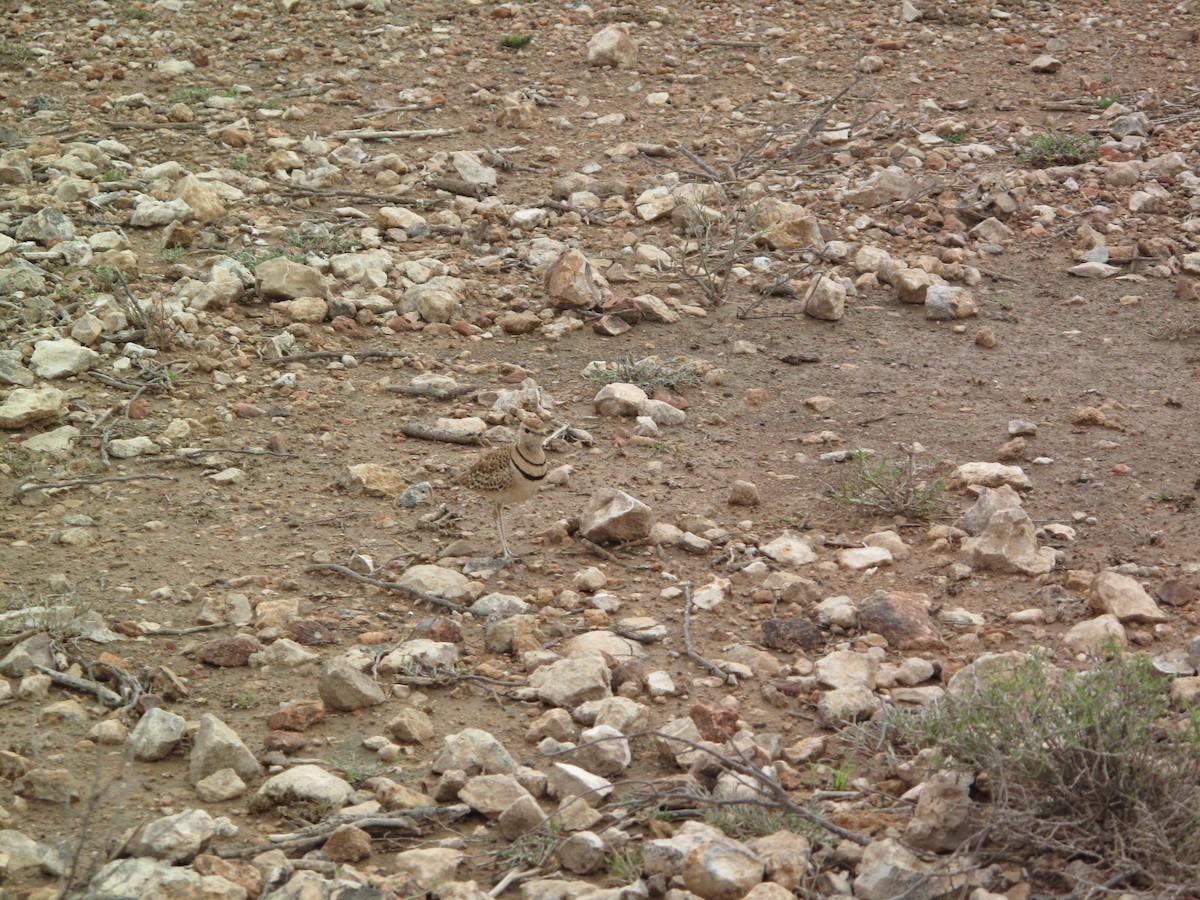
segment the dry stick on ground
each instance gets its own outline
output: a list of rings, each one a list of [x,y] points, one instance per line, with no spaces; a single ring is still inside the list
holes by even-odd
[[[105,706],[109,708],[114,708],[124,705],[124,700],[120,695],[96,682],[59,672],[40,665],[34,664],[31,668],[46,675],[55,683],[76,691],[91,693]]]
[[[149,636],[168,635],[174,636],[183,635],[230,627],[234,627],[232,622],[224,622],[196,626],[148,629],[140,629],[140,634]]]
[[[621,560],[615,555],[594,542],[581,535],[576,534],[576,540],[581,544],[590,552],[612,563],[620,564]]]
[[[160,129],[177,130],[202,130],[208,127],[208,123],[200,122],[149,122],[127,121],[108,121],[105,127],[132,130],[156,130]]]
[[[347,356],[357,359],[411,359],[412,354],[407,352],[380,350],[317,351],[286,355],[281,357],[260,357],[261,361],[274,363],[322,359],[333,359],[338,360]]]
[[[209,454],[218,453],[258,456],[270,456],[280,458],[295,458],[294,454],[277,451],[256,449],[219,447],[221,448],[197,448],[186,450],[176,455],[169,456],[147,457],[150,462],[160,462],[195,461],[197,457]]]
[[[327,136],[339,139],[348,139],[357,138],[365,140],[378,140],[408,138],[422,138],[446,136],[464,132],[466,128],[460,127],[442,128],[411,130],[391,130],[357,129],[337,131]]]
[[[306,571],[313,572],[332,571],[357,581],[390,590],[398,591],[427,602],[438,607],[487,619],[488,614],[479,612],[440,597],[400,583],[388,582],[361,575],[344,566],[329,563],[314,565]]]
[[[727,673],[718,666],[699,654],[694,648],[690,628],[692,603],[692,592],[690,583],[683,585],[685,604],[683,615],[683,634],[687,656],[712,673],[720,677],[724,683],[733,685],[737,684],[736,677],[731,674]]]
[[[402,394],[408,396],[428,397],[435,399],[452,399],[478,391],[479,387],[466,385],[449,388],[438,388],[430,386],[404,385],[394,385],[386,387],[387,392]]]
[[[353,824],[365,830],[386,830],[406,829],[412,834],[420,834],[416,820],[446,817],[457,819],[469,814],[470,808],[464,804],[454,804],[448,806],[412,808],[389,814],[368,813],[358,814],[345,813],[332,815],[319,825],[315,825],[293,834],[270,836],[271,843],[236,849],[217,850],[215,854],[225,859],[257,855],[270,850],[283,849],[306,849],[310,846],[318,846],[326,840],[331,833],[344,824]],[[306,844],[316,838],[317,844]]]
[[[294,186],[280,192],[285,196],[303,196],[323,198],[354,198],[400,206],[419,206],[423,207],[431,205],[437,201],[426,198],[414,198],[403,195],[388,194],[350,189],[317,189],[298,186]]]
[[[15,634],[0,636],[0,647],[15,645],[42,632],[45,629],[29,629]]]
[[[510,869],[492,889],[488,891],[488,896],[495,898],[499,896],[506,889],[514,883],[541,873],[541,868],[534,868],[522,871],[515,867]]]
[[[870,845],[871,838],[838,825],[792,800],[789,793],[774,776],[767,773],[735,746],[735,756],[720,752],[711,747],[682,737],[655,730],[645,730],[627,734],[604,737],[582,743],[575,747],[542,754],[547,757],[575,753],[591,745],[614,740],[631,740],[644,736],[656,737],[670,743],[677,743],[691,750],[701,751],[715,759],[728,770],[746,776],[768,792],[772,799],[752,800],[744,799],[721,801],[708,797],[687,797],[702,805],[752,805],[772,809],[781,809],[842,838],[863,846]],[[615,782],[612,787],[619,787],[622,782]]]
[[[13,492],[14,498],[36,490],[64,488],[110,482],[129,482],[139,480],[145,480],[178,481],[176,477],[154,474],[138,474],[140,475],[110,476],[78,479],[69,481],[44,483],[35,482],[19,485]]]
[[[468,434],[450,431],[419,423],[404,423],[400,428],[401,433],[407,436],[423,440],[444,442],[457,444],[478,446],[484,444],[482,435]]]

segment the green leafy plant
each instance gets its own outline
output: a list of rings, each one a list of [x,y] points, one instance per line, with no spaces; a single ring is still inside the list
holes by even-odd
[[[1054,166],[1073,165],[1096,159],[1099,155],[1100,147],[1099,141],[1091,135],[1077,135],[1060,133],[1052,130],[1051,132],[1033,137],[1017,150],[1017,158],[1020,163],[1036,168],[1044,168]]]
[[[1122,102],[1122,98],[1115,96],[1100,95],[1096,97],[1095,104],[1096,108],[1103,111],[1116,104]]]
[[[180,246],[174,246],[170,247],[164,247],[159,254],[160,258],[166,261],[173,261],[182,257],[187,254],[187,249]]]
[[[257,250],[247,249],[228,253],[227,255],[244,266],[253,273],[257,266],[269,260],[286,256],[282,250]]]
[[[150,11],[140,6],[132,5],[125,8],[125,15],[129,18],[137,20],[144,20],[149,18]]]
[[[194,103],[203,101],[217,93],[217,89],[208,87],[187,87],[176,90],[168,96],[168,101],[172,103],[180,102],[189,103]]]
[[[641,849],[633,845],[627,845],[606,855],[605,860],[606,869],[610,875],[623,883],[632,883],[642,876],[645,864],[644,855]]]
[[[251,166],[251,159],[249,155],[245,154],[238,154],[232,157],[231,162],[232,167],[240,171],[246,171]]]
[[[103,182],[114,182],[120,180],[124,174],[122,170],[118,168],[110,168],[100,175]]]
[[[1157,674],[1148,655],[1123,654],[1110,645],[1110,657],[1084,672],[1069,672],[1037,656],[999,662],[925,710],[900,716],[893,724],[893,736],[910,749],[928,747],[940,752],[944,765],[975,776],[975,786],[992,800],[982,827],[990,845],[1015,855],[1052,852],[1067,858],[1078,858],[1103,871],[1132,871],[1151,883],[1154,896],[1176,895],[1177,886],[1200,884],[1200,829],[1196,829],[1200,799],[1200,711],[1170,717],[1169,681]]]
[[[338,253],[347,251],[361,246],[361,241],[341,235],[324,232],[303,233],[293,230],[286,230],[285,235],[285,240],[289,245],[309,251],[328,253]]]
[[[942,479],[930,477],[930,467],[918,465],[915,450],[906,449],[906,459],[877,458],[864,451],[852,454],[847,461],[851,468],[851,475],[831,491],[833,499],[841,505],[861,510],[872,516],[900,516],[919,520],[936,518],[944,513],[946,506],[944,494],[945,485]]]
[[[533,39],[533,33],[525,33],[521,34],[507,34],[500,37],[498,43],[502,48],[516,50],[521,49],[529,45]]]
[[[635,361],[630,354],[608,367],[592,369],[586,377],[597,387],[615,383],[633,383],[649,393],[662,389],[672,390],[699,385],[702,380],[695,367],[676,357],[664,358],[648,357]]]
[[[1010,297],[1003,297],[996,299],[996,305],[1002,309],[1007,311],[1013,309],[1014,305],[1014,300]]]
[[[943,136],[943,140],[947,143],[956,145],[962,143],[966,140],[968,133],[964,129],[950,132]]]
[[[356,786],[360,784],[368,778],[378,775],[386,770],[386,766],[374,753],[364,756],[357,747],[348,743],[337,746],[325,760],[333,768],[339,770],[350,784]]]
[[[0,40],[0,70],[20,70],[34,61],[35,55],[29,48],[21,44],[5,40]]]
[[[497,861],[505,868],[542,868],[550,862],[562,838],[562,827],[555,819],[548,819],[541,826],[522,835],[510,843],[496,854]]]
[[[704,814],[704,821],[733,837],[744,839],[772,834],[780,831],[807,832],[811,827],[804,819],[792,813],[767,805],[752,803],[732,803],[708,808]]]

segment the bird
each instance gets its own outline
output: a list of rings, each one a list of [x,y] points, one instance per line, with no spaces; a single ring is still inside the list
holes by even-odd
[[[489,451],[457,476],[456,483],[493,501],[497,528],[505,561],[513,559],[506,538],[503,519],[503,506],[525,501],[536,493],[547,472],[547,464],[543,444],[544,429],[540,421],[523,417],[515,443]]]

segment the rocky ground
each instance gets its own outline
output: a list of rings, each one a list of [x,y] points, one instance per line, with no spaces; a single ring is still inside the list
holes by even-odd
[[[1187,894],[1161,870],[1055,846],[1022,855],[967,841],[997,801],[994,772],[951,770],[941,754],[896,742],[897,722],[965,692],[991,667],[1035,655],[1061,672],[1088,672],[1105,657],[1147,655],[1170,705],[1155,725],[1170,729],[1200,692],[1197,616],[1200,360],[1197,26],[1191,3],[910,2],[593,4],[332,0],[5,3],[0,35],[0,468],[0,895],[15,897],[673,897],[1082,897],[1099,884],[1145,896]],[[455,474],[510,439],[521,415],[544,420],[550,471],[537,497],[505,510],[515,561],[499,569],[491,503],[456,484]]]

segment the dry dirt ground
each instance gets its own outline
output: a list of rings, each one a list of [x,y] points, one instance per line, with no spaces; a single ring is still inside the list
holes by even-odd
[[[172,478],[79,486],[0,506],[0,579],[9,609],[61,594],[118,622],[191,627],[204,597],[298,598],[302,617],[327,627],[334,643],[310,647],[330,659],[368,634],[399,642],[435,612],[417,601],[310,569],[314,561],[368,555],[386,581],[465,534],[486,554],[496,543],[487,503],[454,487],[451,475],[482,451],[402,436],[402,424],[487,411],[472,393],[446,401],[388,392],[429,370],[490,392],[530,376],[554,400],[553,419],[590,431],[595,445],[556,444],[549,462],[574,467],[569,480],[508,511],[509,535],[521,558],[486,586],[542,606],[548,642],[629,614],[654,616],[671,634],[649,651],[680,692],[652,704],[656,725],[702,701],[735,701],[754,731],[827,738],[823,762],[874,779],[871,763],[815,721],[808,697],[787,708],[767,703],[758,679],[723,687],[683,655],[679,599],[661,596],[667,586],[730,578],[727,600],[695,621],[695,650],[716,660],[774,615],[811,615],[811,603],[773,607],[760,579],[730,570],[738,551],[616,546],[603,559],[557,530],[601,487],[622,488],[651,506],[659,522],[703,515],[748,547],[792,529],[815,540],[823,562],[803,570],[825,596],[907,590],[983,616],[984,626],[943,629],[944,649],[917,654],[937,661],[941,681],[982,652],[1045,645],[1064,666],[1080,663],[1060,635],[1090,615],[1086,593],[1064,588],[1068,573],[1128,564],[1151,586],[1173,576],[1194,583],[1200,548],[1193,498],[1200,486],[1200,361],[1192,334],[1198,308],[1178,261],[1194,248],[1184,223],[1197,201],[1171,175],[1159,179],[1167,199],[1140,215],[1102,174],[1121,152],[1073,169],[1032,170],[1013,153],[1028,134],[1102,132],[1098,98],[1113,98],[1157,124],[1139,158],[1179,151],[1196,166],[1195,16],[1187,3],[925,2],[923,20],[903,24],[893,2],[582,4],[399,3],[384,11],[341,9],[331,0],[301,0],[290,14],[270,3],[55,3],[5,3],[0,35],[0,138],[6,151],[37,139],[123,142],[141,166],[175,160],[191,172],[223,172],[247,197],[168,251],[162,229],[121,226],[124,209],[65,205],[80,233],[122,227],[138,259],[132,294],[150,300],[224,255],[280,250],[319,257],[355,247],[392,186],[349,164],[324,198],[295,193],[266,163],[284,144],[350,129],[447,129],[443,136],[356,141],[368,158],[395,152],[414,173],[439,152],[500,147],[516,166],[501,171],[492,212],[416,183],[417,212],[457,208],[469,229],[382,244],[399,258],[438,257],[468,281],[462,316],[479,334],[329,322],[292,328],[303,352],[387,349],[408,359],[281,362],[260,352],[288,323],[253,297],[205,316],[195,336],[208,346],[163,348],[154,363],[181,374],[140,395],[85,375],[63,381],[83,432],[72,451],[39,455],[19,446],[36,428],[6,434],[0,494],[25,483],[150,473]],[[577,244],[603,274],[643,242],[671,247],[682,231],[669,218],[647,223],[634,213],[604,223],[552,208],[549,222],[524,232],[505,224],[510,212],[550,197],[554,178],[599,163],[600,195],[632,201],[658,174],[699,169],[684,155],[606,154],[624,140],[684,149],[719,170],[766,129],[802,129],[819,113],[857,128],[848,143],[815,144],[801,158],[766,167],[760,179],[817,215],[827,238],[877,246],[913,262],[960,245],[943,239],[997,213],[987,192],[1003,183],[1014,203],[1001,246],[966,237],[962,262],[985,273],[973,290],[978,318],[933,322],[886,286],[859,289],[836,323],[801,316],[802,298],[762,295],[757,288],[805,264],[803,252],[768,251],[770,275],[748,266],[716,304],[675,270],[611,280],[613,295],[655,294],[705,311],[607,338],[585,326],[560,338],[505,334],[492,324],[500,310],[546,307],[543,280],[516,253],[540,235]],[[932,549],[926,521],[869,519],[829,497],[848,471],[819,454],[864,448],[899,458],[898,444],[919,441],[938,474],[969,461],[996,461],[1016,418],[1038,426],[1017,459],[1033,483],[1024,505],[1038,526],[1058,522],[1076,529],[1055,572],[1039,578],[979,571],[956,581],[954,550]],[[75,773],[88,793],[97,764],[109,789],[87,829],[93,851],[143,820],[196,805],[184,757],[124,765],[121,749],[86,740],[102,710],[82,694],[89,720],[48,726],[37,718],[47,700],[14,699],[0,706],[0,748]],[[232,628],[67,648],[88,661],[105,651],[139,674],[165,665],[186,681],[191,696],[163,702],[190,720],[213,711],[259,752],[278,705],[316,697],[317,670],[222,668],[201,664],[195,649]],[[655,355],[700,360],[724,377],[679,388],[688,419],[652,441],[630,440],[631,421],[596,416],[587,363]],[[520,758],[538,764],[524,731],[543,708],[461,685],[427,691],[439,741],[407,747],[392,774],[425,785],[442,736],[482,722]],[[945,144],[947,166],[911,168],[920,195],[864,209],[841,205],[840,194],[947,118],[997,153],[965,163]],[[360,741],[381,732],[401,701],[325,718],[294,753],[351,773],[388,769]],[[195,422],[189,445],[266,451],[218,454],[212,467],[145,457],[102,463],[101,436],[159,435],[177,417]],[[81,810],[15,797],[11,778],[0,781],[1,824],[48,843],[79,837]],[[434,504],[411,508],[346,489],[346,467],[367,461],[434,485]],[[863,574],[833,564],[833,548],[891,526],[912,546],[908,558]],[[621,612],[561,615],[552,606],[580,568],[602,568]],[[610,22],[628,22],[641,51],[632,69],[587,67],[586,40]],[[1068,276],[1090,228],[1135,251],[1116,279]],[[220,847],[248,846],[289,827],[269,811],[250,811],[249,796],[205,806],[242,829]],[[1160,654],[1195,635],[1195,608],[1169,607],[1167,625],[1130,627],[1132,641]],[[521,679],[521,661],[484,652],[482,622],[461,617],[464,668]],[[26,349],[59,321],[26,313],[19,298],[3,298],[3,346]],[[55,298],[70,323],[97,289],[86,273],[46,262],[67,289]],[[463,873],[488,888],[499,877],[494,840],[472,841]],[[36,209],[36,185],[16,185],[0,197],[3,232]],[[13,876],[0,889],[15,898],[56,882],[32,870]],[[763,501],[751,509],[727,503],[735,480],[754,481]],[[527,120],[499,117],[513,93],[537,101]],[[195,72],[168,77],[155,68],[162,59],[191,60]],[[1056,74],[1032,72],[1029,62],[1046,51],[1063,62]],[[361,871],[386,876],[390,855],[382,845]],[[973,499],[952,492],[943,521],[953,523]],[[1106,425],[1076,424],[1080,406],[1104,410]],[[1040,624],[1013,624],[1009,612],[1041,607]],[[430,528],[422,520],[442,502],[457,516]],[[241,469],[241,481],[220,485],[209,476],[226,466]],[[315,224],[334,238],[286,245]],[[855,78],[863,55],[881,58],[881,70]],[[533,35],[523,49],[501,47],[502,35]],[[654,91],[668,92],[668,106],[646,104]],[[631,774],[662,774],[646,759]],[[824,101],[849,86],[835,110]]]

